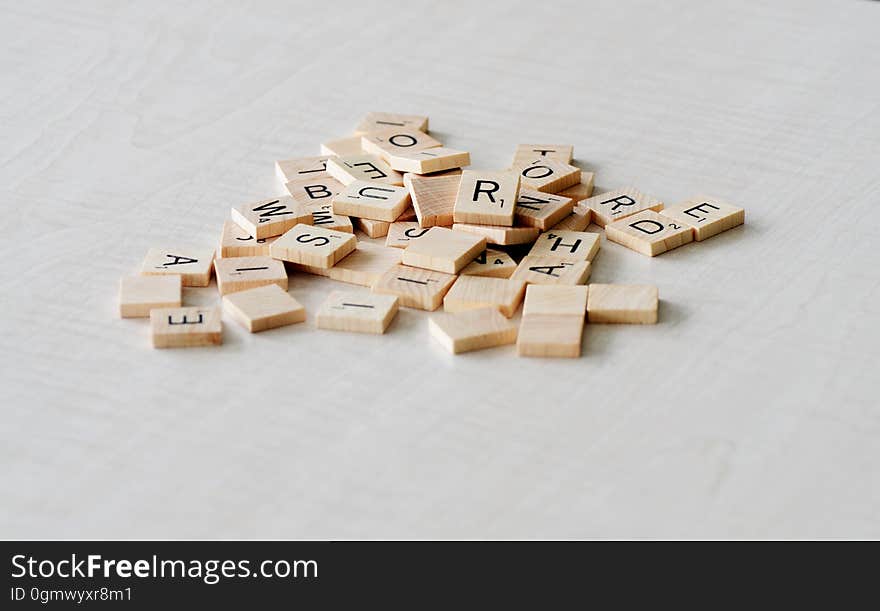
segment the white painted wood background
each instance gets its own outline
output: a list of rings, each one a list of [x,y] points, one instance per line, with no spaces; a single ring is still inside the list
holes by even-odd
[[[880,3],[863,1],[708,2],[608,1],[563,3],[407,2],[381,9],[371,3],[5,2],[0,27],[0,187],[2,195],[0,478],[1,537],[880,537],[880,410],[878,406],[880,134]],[[518,141],[572,142],[579,162],[596,173],[599,188],[634,185],[671,203],[705,191],[746,207],[748,225],[652,260],[607,242],[595,263],[594,281],[657,283],[662,297],[661,323],[653,327],[588,326],[580,360],[518,360],[510,347],[452,358],[428,340],[427,314],[406,309],[383,338],[317,331],[312,323],[252,336],[227,323],[222,349],[152,351],[145,322],[115,316],[117,278],[135,270],[150,245],[214,245],[230,206],[276,193],[274,160],[317,153],[320,141],[345,136],[368,109],[430,114],[432,133],[447,144],[471,150],[475,167],[504,168]],[[290,291],[313,311],[335,282],[295,274]],[[191,304],[215,301],[214,288],[185,291]]]

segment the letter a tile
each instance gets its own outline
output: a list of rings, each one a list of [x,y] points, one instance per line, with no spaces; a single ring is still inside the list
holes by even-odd
[[[210,280],[214,255],[213,249],[185,247],[173,248],[153,248],[149,250],[142,265],[141,273],[145,275],[175,274],[181,276],[183,286],[201,287],[208,286]]]

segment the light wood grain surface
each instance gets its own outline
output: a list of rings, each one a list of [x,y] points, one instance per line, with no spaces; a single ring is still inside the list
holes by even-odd
[[[362,3],[5,3],[0,29],[0,180],[3,204],[0,321],[1,537],[880,537],[880,417],[878,376],[880,296],[875,213],[880,197],[880,2],[663,2],[609,0],[565,3],[408,2],[380,9]],[[597,190],[634,186],[671,204],[702,193],[745,207],[747,225],[651,259],[603,240],[591,281],[660,286],[660,323],[655,326],[587,325],[580,360],[518,359],[510,346],[454,357],[430,339],[426,312],[403,309],[383,337],[315,330],[313,314],[331,290],[350,287],[298,272],[290,278],[291,294],[308,308],[308,322],[255,335],[227,322],[221,349],[152,350],[146,321],[116,317],[118,278],[137,271],[147,248],[168,243],[213,247],[232,206],[280,194],[274,175],[275,160],[320,153],[319,143],[347,136],[370,109],[429,115],[432,135],[449,147],[470,151],[474,168],[506,168],[518,142],[573,143],[576,164],[596,174]],[[216,304],[214,285],[184,291],[184,304]]]

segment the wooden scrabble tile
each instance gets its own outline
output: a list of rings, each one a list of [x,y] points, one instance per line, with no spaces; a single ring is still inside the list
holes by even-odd
[[[366,181],[354,181],[345,187],[343,191],[332,198],[332,208],[334,214],[392,222],[398,218],[410,204],[410,195],[408,189],[402,186],[397,186]]]
[[[182,306],[182,280],[179,275],[157,276],[125,276],[120,280],[119,291],[119,314],[123,318],[149,317],[151,310],[157,308],[170,308]]]
[[[418,222],[409,221],[407,222],[396,222],[392,223],[389,229],[385,243],[386,247],[391,247],[405,249],[414,240],[424,235],[430,229],[420,227]]]
[[[334,291],[328,297],[319,310],[316,316],[317,328],[322,329],[367,333],[383,334],[398,312],[398,297],[392,295],[376,294],[361,292],[350,292]]]
[[[391,223],[383,221],[379,221],[371,219],[355,218],[354,221],[358,228],[371,238],[378,238],[387,236]]]
[[[594,172],[581,171],[580,176],[580,182],[572,186],[557,193],[559,196],[571,198],[575,204],[592,196],[594,188]]]
[[[355,155],[359,155],[365,153],[361,146],[361,136],[355,135],[348,137],[329,141],[321,144],[321,151],[322,155],[334,156]]]
[[[401,114],[382,112],[370,112],[364,118],[356,127],[354,131],[354,135],[360,135],[393,127],[398,128],[409,128],[418,130],[427,133],[428,131],[429,120],[427,116]]]
[[[376,293],[394,295],[398,297],[400,306],[415,308],[430,311],[436,310],[442,302],[443,298],[456,279],[455,275],[431,270],[400,265],[395,265],[373,284],[372,289]]]
[[[456,197],[453,215],[455,223],[479,224],[512,226],[514,221],[514,209],[519,196],[520,184],[519,174],[512,172],[492,172],[467,170],[462,172],[460,185]]]
[[[515,222],[519,225],[533,227],[543,230],[551,228],[573,212],[574,202],[569,198],[525,188],[521,188],[515,209]]]
[[[523,162],[527,163],[533,161],[538,158],[544,158],[553,159],[569,165],[573,157],[573,145],[569,145],[559,144],[555,145],[549,144],[519,144],[516,149],[513,161],[513,166]]]
[[[228,315],[252,333],[306,321],[306,312],[304,307],[284,289],[273,284],[238,292],[224,296],[222,301],[224,309]]]
[[[434,173],[467,166],[471,163],[469,152],[443,147],[434,147],[422,150],[407,152],[399,152],[388,155],[387,161],[392,168],[401,172],[415,173],[420,175]]]
[[[448,273],[455,274],[469,263],[486,248],[486,239],[481,237],[440,227],[431,227],[427,233],[410,243],[403,253],[401,262],[406,265]]]
[[[390,269],[401,262],[402,249],[392,248],[366,242],[359,242],[356,250],[330,268],[322,268],[297,264],[292,267],[298,270],[313,274],[325,276],[337,281],[358,285],[370,287]]]
[[[474,276],[459,276],[444,298],[444,309],[448,312],[455,312],[485,307],[494,307],[508,318],[512,317],[522,301],[526,286],[524,282],[501,278]]]
[[[317,157],[308,157],[276,161],[276,174],[279,180],[282,184],[301,179],[309,178],[313,179],[318,178],[325,178],[329,176],[327,172],[327,161],[330,156],[324,155]]]
[[[527,287],[523,309],[523,314],[517,342],[517,351],[519,356],[550,357],[580,357],[583,328],[587,303],[588,288],[584,286],[549,286],[532,284]]]
[[[201,287],[208,286],[211,276],[214,253],[212,249],[186,247],[176,248],[150,248],[141,267],[141,273],[145,275],[153,275],[172,274],[181,276],[183,286]]]
[[[421,131],[414,129],[393,127],[361,135],[361,146],[366,153],[377,155],[388,163],[392,155],[412,153],[432,148],[441,147],[442,143]]]
[[[454,313],[442,313],[434,315],[429,319],[429,332],[437,341],[453,354],[461,353],[515,343],[517,336],[517,326],[502,315],[494,308],[481,308]]]
[[[218,250],[218,258],[254,256],[269,256],[269,245],[278,237],[263,238],[257,239],[233,221],[227,220],[224,225]]]
[[[603,227],[607,224],[647,209],[658,211],[663,209],[663,202],[632,188],[626,188],[600,194],[584,200],[579,205],[589,207],[592,211],[593,222]]]
[[[564,218],[551,228],[556,231],[566,230],[573,231],[584,231],[590,223],[592,215],[592,209],[585,207],[578,204],[574,208],[572,213]]]
[[[327,176],[322,177],[306,178],[291,181],[285,184],[285,188],[293,199],[306,206],[317,204],[330,203],[334,195],[342,192],[346,187],[334,178]]]
[[[540,229],[533,227],[512,227],[492,225],[480,225],[460,223],[455,223],[452,228],[455,231],[464,232],[476,235],[484,236],[489,244],[502,245],[511,245],[532,243],[537,239],[540,233]]]
[[[231,212],[232,220],[251,235],[257,238],[266,238],[280,235],[298,224],[311,224],[312,216],[303,205],[289,196],[283,196],[242,205],[237,208],[233,208]]]
[[[663,215],[685,225],[693,228],[695,241],[701,241],[744,223],[744,209],[710,197],[701,197],[692,199],[663,210]]]
[[[222,343],[222,324],[220,310],[216,307],[183,307],[179,308],[158,308],[150,311],[150,319],[153,348],[193,347],[213,345],[218,345]]]
[[[243,257],[218,259],[214,262],[218,288],[218,292],[221,296],[270,284],[275,284],[286,291],[288,287],[288,277],[282,261],[266,256],[257,256],[253,257]]]
[[[538,357],[552,357],[575,358],[580,357],[583,330],[584,326],[584,317],[568,315],[562,316],[532,315],[522,319],[519,330],[517,342],[517,356]]]
[[[528,255],[555,256],[567,259],[573,259],[592,261],[600,247],[600,235],[596,233],[571,231],[566,230],[558,231],[554,228],[545,233],[541,234],[530,251]]]
[[[589,290],[587,286],[562,286],[528,285],[523,308],[523,316],[534,315],[572,315],[584,317],[587,311]]]
[[[549,193],[555,193],[580,183],[581,171],[575,167],[551,158],[542,157],[542,158],[514,164],[513,169],[520,174],[522,187]]]
[[[605,229],[607,239],[625,246],[642,254],[653,257],[687,243],[693,241],[693,232],[692,228],[651,210],[643,211],[606,225]]]
[[[353,234],[330,230],[320,227],[301,225],[295,227],[280,237],[270,247],[270,255],[276,259],[318,267],[326,268],[331,267],[355,249],[357,245],[357,240]]]
[[[404,184],[409,190],[414,210],[421,227],[444,226],[451,226],[453,222],[453,215],[456,198],[461,180],[461,174],[447,174],[435,177],[419,176],[408,173],[403,178]]]
[[[460,275],[465,275],[504,278],[508,278],[513,274],[517,264],[511,256],[503,251],[486,248],[476,259],[466,266],[460,271]]]
[[[553,285],[581,285],[586,283],[591,273],[591,263],[585,260],[567,259],[551,256],[528,255],[522,259],[511,276],[511,280],[523,281],[530,284]]]
[[[618,323],[653,324],[657,322],[658,306],[658,287],[646,285],[628,285],[590,284],[589,289],[589,297],[587,307],[588,318],[591,323]]]
[[[322,227],[328,229],[350,233],[354,233],[354,228],[351,220],[348,216],[333,214],[331,202],[323,204],[315,204],[307,205],[306,209],[311,212],[313,221],[311,225]]]
[[[349,155],[330,158],[327,163],[327,172],[344,185],[348,185],[356,181],[376,182],[394,185],[402,185],[402,175],[392,169],[378,156],[367,154],[361,155]]]

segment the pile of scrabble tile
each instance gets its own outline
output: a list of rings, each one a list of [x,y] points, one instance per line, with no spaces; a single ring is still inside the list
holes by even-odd
[[[446,310],[429,317],[430,336],[454,353],[515,343],[520,356],[579,357],[584,323],[656,323],[658,310],[658,288],[648,285],[586,284],[600,246],[600,232],[585,230],[591,222],[603,228],[607,239],[651,257],[694,241],[699,242],[744,222],[744,210],[710,197],[695,198],[667,208],[661,201],[630,187],[593,195],[594,174],[572,165],[573,145],[518,145],[509,169],[497,171],[470,170],[470,152],[445,147],[428,133],[428,117],[387,113],[369,113],[350,137],[322,144],[321,156],[277,161],[275,170],[287,194],[233,207],[222,231],[219,248],[162,247],[149,250],[139,275],[122,278],[120,289],[121,317],[150,317],[153,346],[159,348],[221,344],[223,314],[253,332],[306,321],[306,311],[288,291],[288,272],[320,275],[344,283],[369,287],[371,291],[332,291],[314,317],[318,329],[384,334],[401,306],[428,311]],[[208,287],[213,272],[222,301],[221,307],[182,307],[182,286]],[[522,303],[520,324],[511,321]],[[357,240],[355,227],[371,239]],[[526,249],[519,262],[511,254]]]

